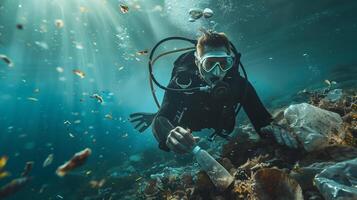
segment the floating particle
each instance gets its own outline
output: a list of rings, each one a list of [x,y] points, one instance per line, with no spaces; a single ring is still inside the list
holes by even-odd
[[[203,15],[205,18],[209,18],[213,16],[214,13],[213,12],[210,8],[205,8],[203,11]]]
[[[17,24],[16,27],[18,30],[23,30],[24,27],[23,24]]]
[[[45,42],[35,41],[35,44],[45,50],[47,50],[49,48],[47,43]]]
[[[38,89],[37,87],[34,91],[34,93],[39,93],[40,91],[39,87]]]
[[[139,51],[135,54],[140,55],[147,55],[148,54],[148,50],[141,50],[143,51]]]
[[[91,154],[91,149],[87,148],[77,153],[68,161],[62,165],[57,168],[56,173],[58,176],[62,177],[72,170],[84,164],[87,159]]]
[[[113,119],[112,115],[110,114],[106,114],[105,117],[106,119],[111,120]]]
[[[124,138],[128,137],[128,133],[126,133],[122,135],[122,138]]]
[[[151,10],[154,12],[162,12],[163,11],[163,7],[161,5],[158,5],[154,6],[155,7]]]
[[[85,77],[85,73],[83,71],[76,69],[74,69],[73,72],[75,74],[81,78],[83,79]]]
[[[65,70],[61,67],[56,67],[56,71],[59,73],[63,73],[64,71]]]
[[[0,59],[4,61],[8,66],[9,67],[13,67],[14,65],[10,58],[9,58],[5,55],[4,54],[0,54]]]
[[[33,161],[30,161],[26,162],[26,164],[24,170],[21,175],[23,177],[27,177],[32,170],[33,168],[34,163]]]
[[[27,99],[34,102],[38,102],[39,100],[36,98],[32,97],[28,97]]]
[[[104,102],[103,97],[97,94],[94,94],[90,97],[96,99],[99,103],[103,103]]]
[[[105,179],[101,179],[100,181],[95,180],[91,180],[89,183],[92,188],[97,189],[101,188],[105,183],[107,181]]]
[[[74,42],[75,46],[75,48],[79,50],[83,50],[84,48],[84,46],[79,42]]]
[[[44,161],[42,166],[45,167],[46,167],[52,164],[54,156],[54,154],[49,154],[45,160]]]
[[[81,13],[86,13],[90,10],[88,8],[84,6],[80,6],[79,9]]]
[[[129,9],[129,7],[125,5],[121,4],[119,5],[121,12],[125,14],[126,13],[128,13]]]
[[[55,22],[55,26],[60,29],[61,28],[65,27],[64,26],[64,21],[61,19],[56,19]]]

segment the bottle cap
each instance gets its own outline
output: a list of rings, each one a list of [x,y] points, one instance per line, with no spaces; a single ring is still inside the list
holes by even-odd
[[[195,155],[201,148],[199,146],[195,146],[192,151]]]

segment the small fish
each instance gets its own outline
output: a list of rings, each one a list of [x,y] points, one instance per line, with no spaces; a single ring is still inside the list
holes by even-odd
[[[69,136],[72,138],[76,137],[71,133],[69,133]]]
[[[121,4],[119,6],[122,13],[124,14],[129,12],[129,7],[125,5]]]
[[[32,171],[34,163],[33,161],[30,161],[26,162],[26,164],[24,170],[21,175],[23,177],[28,177],[29,173]]]
[[[0,159],[0,169],[4,168],[6,166],[8,159],[8,157],[6,156],[2,156]]]
[[[17,192],[18,191],[32,179],[29,177],[22,177],[13,180],[9,183],[0,188],[0,199],[7,197]]]
[[[11,175],[8,171],[0,171],[0,179],[6,178],[7,177]]]
[[[93,94],[91,97],[91,98],[95,98],[99,103],[103,103],[104,102],[103,97],[97,94]]]
[[[56,173],[59,177],[63,177],[64,176],[69,172],[78,167],[84,164],[89,156],[90,156],[92,152],[90,148],[87,148],[77,153],[68,161],[62,165],[57,168]]]
[[[149,51],[147,50],[141,50],[143,51],[139,51],[138,50],[137,55],[147,55]]]
[[[136,182],[142,179],[142,177],[140,177],[135,180]]]
[[[82,71],[77,69],[76,68],[75,70],[74,68],[73,73],[83,79],[83,77],[84,79],[86,74]]]
[[[67,120],[63,123],[66,125],[71,125],[71,122]]]
[[[46,159],[45,159],[43,163],[43,167],[46,167],[52,164],[54,155],[53,154],[49,154]]]

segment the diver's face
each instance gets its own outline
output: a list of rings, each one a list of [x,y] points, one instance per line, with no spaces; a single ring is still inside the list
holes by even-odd
[[[212,70],[204,70],[202,65],[196,57],[196,63],[199,69],[200,74],[202,77],[208,84],[212,86],[216,82],[223,79],[227,73],[227,71],[224,71],[218,66],[213,67]],[[216,53],[226,54],[228,55],[229,54],[227,48],[223,46],[222,47],[218,47],[212,48],[214,47],[205,46],[203,53],[200,54],[202,55],[198,55],[199,58],[203,58],[211,53],[215,52]]]

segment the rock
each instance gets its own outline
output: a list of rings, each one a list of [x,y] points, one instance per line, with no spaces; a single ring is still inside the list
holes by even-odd
[[[298,140],[302,143],[305,150],[309,152],[316,150],[321,149],[329,145],[330,138],[337,136],[343,139],[344,135],[341,128],[342,122],[342,118],[336,113],[321,109],[312,105],[306,103],[302,103],[289,106],[284,112],[284,116],[288,124],[293,131],[296,135]]]
[[[357,199],[357,158],[351,160],[340,162],[327,168],[317,175],[314,180],[315,184],[325,199],[329,200],[338,199]]]

